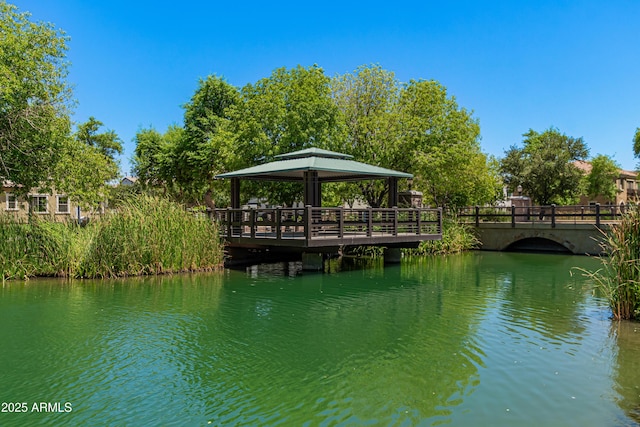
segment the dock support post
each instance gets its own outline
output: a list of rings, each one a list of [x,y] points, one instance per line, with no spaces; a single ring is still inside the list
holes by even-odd
[[[302,267],[303,271],[323,271],[323,253],[312,253],[306,252],[302,254]]]
[[[384,263],[387,264],[396,264],[401,262],[401,249],[399,248],[385,248],[384,251]]]

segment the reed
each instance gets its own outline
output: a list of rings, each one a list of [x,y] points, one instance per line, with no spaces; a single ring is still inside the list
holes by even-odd
[[[603,266],[595,271],[580,270],[595,281],[596,286],[608,300],[614,319],[618,320],[639,319],[640,315],[640,213],[637,208],[628,210],[622,217],[620,222],[612,227],[610,231],[604,235],[601,245],[603,250],[608,255],[600,257]]]
[[[116,213],[110,214],[102,219],[100,228],[93,239],[79,268],[79,275],[83,277],[116,277],[147,274],[159,274],[188,271],[215,269],[222,265],[223,253],[216,225],[205,216],[187,213],[183,206],[162,198],[147,196],[140,196],[123,202]]]
[[[164,199],[145,196],[141,196],[125,201],[116,211],[89,223],[86,227],[80,227],[73,222],[60,223],[34,217],[27,223],[21,223],[13,217],[6,215],[0,216],[0,273],[3,281],[9,279],[24,279],[37,276],[100,278],[214,269],[220,267],[223,261],[223,249],[214,223],[202,215],[198,216],[186,211],[184,207]]]

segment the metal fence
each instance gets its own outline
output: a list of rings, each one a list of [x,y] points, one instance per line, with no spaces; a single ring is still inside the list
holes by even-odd
[[[603,222],[617,221],[628,207],[623,206],[594,204],[583,206],[562,206],[550,205],[546,206],[506,207],[483,207],[477,206],[464,208],[454,213],[461,222],[478,226],[482,223],[511,223],[514,228],[516,223],[546,223],[554,227],[558,223],[591,224],[598,226]]]

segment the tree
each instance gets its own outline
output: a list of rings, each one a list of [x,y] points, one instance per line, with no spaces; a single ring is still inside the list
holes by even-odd
[[[17,192],[28,192],[32,187],[47,187],[55,175],[55,169],[65,151],[70,132],[69,110],[71,103],[71,91],[66,82],[68,64],[66,56],[68,37],[61,31],[54,28],[51,24],[30,22],[28,13],[20,13],[15,6],[2,1],[0,5],[0,105],[0,176],[15,183]]]
[[[78,125],[75,136],[77,140],[85,144],[98,150],[103,155],[115,163],[117,163],[115,156],[118,154],[123,154],[122,141],[113,130],[108,130],[102,133],[98,133],[98,131],[103,125],[103,123],[93,117],[90,117],[87,122]]]
[[[240,156],[244,153],[235,153],[233,148],[234,136],[229,133],[230,110],[241,101],[238,89],[227,82],[221,77],[209,76],[205,79],[200,81],[197,89],[189,102],[185,105],[184,124],[184,131],[176,140],[174,146],[175,162],[173,166],[173,177],[178,188],[191,198],[195,200],[204,200],[207,206],[211,208],[215,207],[212,195],[219,190],[222,183],[215,181],[214,176],[226,171],[227,157],[232,156]]]
[[[248,84],[241,89],[242,102],[231,111],[233,119],[230,134],[235,135],[233,156],[229,155],[227,165],[234,169],[255,165],[261,162],[273,160],[278,155],[310,147],[327,148],[332,142],[343,139],[344,126],[338,109],[331,97],[330,80],[319,66],[304,67],[298,66],[291,69],[281,68],[274,70],[270,77],[259,80],[256,84]],[[289,204],[301,200],[303,192],[302,186],[298,184],[247,183],[246,188],[255,196],[266,196],[271,203],[282,203]]]
[[[490,168],[485,155],[481,152],[479,142],[480,128],[477,120],[464,108],[459,107],[454,97],[449,97],[445,87],[435,81],[413,80],[402,86],[396,79],[393,73],[375,65],[359,67],[354,73],[336,77],[332,83],[334,98],[344,117],[348,132],[344,142],[336,141],[331,148],[354,155],[357,160],[387,168],[414,174],[416,187],[424,190],[427,203],[443,206],[459,206],[463,204],[492,202],[496,198],[498,183],[496,170]],[[358,184],[366,201],[375,208],[385,203],[389,185],[383,181],[366,181]]]
[[[165,133],[161,134],[153,128],[139,130],[136,134],[135,139],[136,146],[133,159],[133,172],[137,177],[141,187],[146,190],[161,188],[164,193],[172,195],[179,199],[183,198],[184,192],[180,185],[176,182],[175,176],[178,168],[178,148],[183,139],[184,128],[174,125],[169,127]]]
[[[505,153],[505,157],[500,162],[500,169],[505,183],[513,190],[520,184],[525,193],[532,197],[535,202],[543,205],[555,203],[563,203],[574,199],[579,193],[582,175],[581,171],[571,162],[585,159],[588,155],[588,149],[582,139],[569,137],[552,127],[542,133],[530,129],[524,136],[522,149],[512,145]]]
[[[616,180],[619,175],[619,166],[611,157],[604,155],[596,155],[591,161],[591,171],[584,177],[585,187],[585,193],[592,198],[601,196],[608,200],[615,201],[618,190],[616,184]]]
[[[62,149],[60,160],[57,164],[53,175],[58,191],[65,193],[69,198],[77,202],[86,209],[92,209],[107,199],[109,187],[108,182],[118,175],[118,165],[95,148],[76,140],[70,139]]]
[[[640,127],[635,129],[637,130],[636,131],[633,140],[633,145],[634,157],[639,158],[640,158]]]
[[[341,112],[347,129],[345,139],[335,139],[329,142],[333,150],[353,155],[356,160],[387,168],[408,171],[406,162],[400,162],[406,157],[402,155],[402,136],[400,132],[399,107],[400,86],[393,72],[382,69],[379,65],[357,67],[354,73],[335,76],[331,84],[334,100]],[[363,197],[372,207],[378,207],[383,204],[389,189],[386,181],[374,180],[357,182]]]
[[[401,100],[402,143],[398,152],[404,169],[416,175],[416,185],[423,189],[426,203],[454,208],[468,205],[490,203],[496,200],[500,191],[500,180],[496,169],[481,150],[479,141],[480,137],[480,127],[477,119],[472,118],[472,113],[457,105],[455,97],[448,96],[446,88],[437,81],[429,80],[412,80],[402,89]]]
[[[134,138],[135,144],[134,156],[132,160],[133,172],[138,178],[138,180],[143,187],[147,187],[160,182],[164,183],[165,179],[163,175],[162,153],[166,151],[162,135],[156,129],[151,128],[147,129],[139,129]]]

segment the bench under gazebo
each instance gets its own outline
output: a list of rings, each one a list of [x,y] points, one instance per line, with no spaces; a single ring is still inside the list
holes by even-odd
[[[413,178],[410,174],[354,161],[352,156],[316,148],[311,148],[276,156],[278,160],[232,172],[221,174],[215,178],[231,180],[231,206],[226,209],[215,209],[215,215],[220,225],[220,231],[233,255],[233,249],[266,250],[273,252],[302,252],[304,269],[319,269],[322,265],[322,254],[338,252],[341,246],[383,246],[388,249],[385,253],[385,262],[398,262],[400,254],[399,247],[415,247],[422,240],[440,240],[442,236],[442,215],[440,209],[398,207],[398,180]],[[370,208],[322,207],[322,184],[328,182],[360,181],[384,178],[388,183],[388,208]],[[303,208],[241,208],[240,197],[240,184],[242,180],[288,182],[301,182],[304,189]]]

